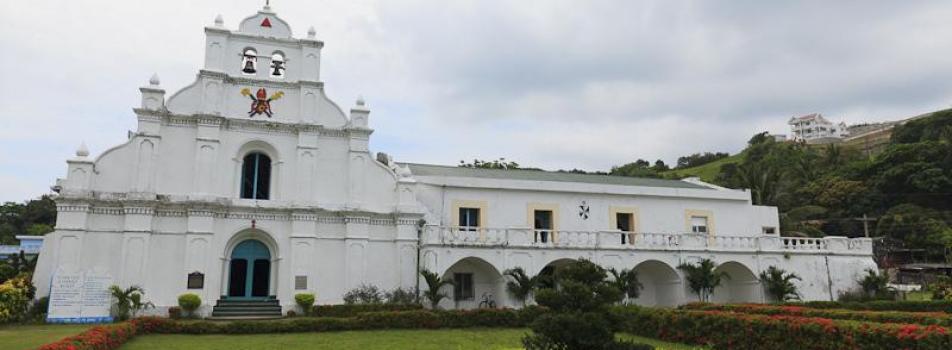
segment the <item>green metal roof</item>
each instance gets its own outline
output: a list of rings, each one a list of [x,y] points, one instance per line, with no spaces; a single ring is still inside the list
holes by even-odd
[[[685,181],[661,179],[603,175],[585,174],[520,169],[512,170],[473,168],[427,164],[403,163],[409,167],[413,175],[420,176],[463,177],[512,180],[569,182],[629,186],[676,188],[693,189],[711,189],[711,188],[691,183]]]

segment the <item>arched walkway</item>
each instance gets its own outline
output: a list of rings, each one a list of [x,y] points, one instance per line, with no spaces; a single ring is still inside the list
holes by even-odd
[[[721,281],[721,285],[715,289],[711,301],[717,303],[763,302],[762,290],[758,277],[748,268],[740,263],[731,261],[720,265],[714,270],[726,272],[729,277]]]
[[[676,270],[667,264],[657,260],[647,260],[635,266],[633,270],[638,274],[639,281],[643,286],[640,296],[631,301],[638,305],[647,306],[662,306],[667,307],[676,306],[682,298],[680,294],[683,289],[681,279]]]
[[[510,306],[510,299],[505,290],[505,280],[500,272],[492,265],[481,258],[471,257],[465,257],[452,265],[440,276],[444,279],[454,280],[457,285],[444,287],[443,291],[450,297],[439,304],[441,308],[471,309],[478,308],[484,296],[495,301],[497,307]],[[426,288],[425,284],[422,288]]]
[[[539,272],[538,270],[538,275],[543,276],[540,282],[540,287],[547,287],[551,288],[554,287],[555,279],[555,273],[558,268],[576,261],[575,259],[561,258],[550,262],[543,267]]]

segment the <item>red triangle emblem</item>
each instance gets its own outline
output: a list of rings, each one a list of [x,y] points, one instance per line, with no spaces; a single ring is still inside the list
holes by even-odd
[[[271,23],[267,17],[261,22],[260,26],[265,27],[272,27]]]

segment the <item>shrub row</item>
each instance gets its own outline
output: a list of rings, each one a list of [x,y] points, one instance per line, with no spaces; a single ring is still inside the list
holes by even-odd
[[[877,350],[910,349],[952,349],[952,337],[944,327],[933,325],[926,326],[911,324],[865,323],[851,321],[831,320],[826,318],[773,315],[746,314],[721,311],[641,309],[632,307],[616,310],[624,320],[624,329],[633,334],[670,341],[709,346],[714,349],[840,349],[868,349]]]
[[[506,309],[484,309],[465,311],[443,311],[435,312],[423,310],[368,312],[349,318],[322,317],[318,318],[307,317],[265,321],[243,321],[223,322],[201,321],[184,321],[151,317],[138,318],[128,322],[112,325],[94,327],[84,332],[41,347],[40,350],[107,350],[116,349],[136,335],[152,333],[173,334],[251,334],[313,332],[380,329],[423,329],[446,328],[491,327],[525,327],[545,310],[536,306],[520,310]]]
[[[487,327],[524,327],[544,311],[540,308],[534,307],[521,310],[505,309],[484,309],[464,311],[443,311],[435,312],[425,310],[366,312],[350,318],[317,317],[305,317],[279,320],[218,322],[206,321],[164,321],[155,331],[159,333],[184,334],[243,334],[266,333],[317,332],[331,331],[381,329],[421,329]]]
[[[800,306],[787,306],[756,304],[729,304],[723,305],[699,303],[693,303],[682,306],[683,309],[702,310],[712,310],[769,315],[781,315],[794,316],[817,317],[835,319],[891,323],[902,323],[926,325],[952,326],[952,314],[941,312],[916,312],[894,311],[873,311],[838,309],[816,309]]]
[[[787,306],[800,306],[818,309],[842,309],[857,310],[880,311],[932,312],[939,312],[952,313],[952,300],[906,301],[878,300],[874,301],[854,302],[822,301],[794,302],[780,304]]]
[[[311,315],[317,317],[352,317],[363,313],[372,312],[395,311],[401,311],[418,310],[422,309],[422,305],[416,304],[342,304],[338,305],[317,305],[313,306]]]

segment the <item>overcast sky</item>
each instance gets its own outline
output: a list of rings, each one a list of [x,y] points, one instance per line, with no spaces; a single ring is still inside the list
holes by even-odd
[[[952,97],[952,3],[948,1],[790,1],[556,1],[273,0],[272,9],[291,24],[295,37],[303,37],[312,24],[325,44],[322,67],[327,94],[345,108],[362,94],[371,108],[372,150],[390,152],[398,161],[455,164],[462,159],[505,157],[523,164],[551,169],[603,170],[641,158],[674,162],[678,156],[703,151],[738,152],[752,134],[762,131],[786,133],[788,117],[819,111],[832,120],[850,123],[896,119],[951,106]],[[230,29],[260,8],[264,0],[62,1],[40,0],[2,0],[0,8],[0,153],[0,201],[20,201],[46,193],[57,177],[65,176],[66,161],[83,141],[95,156],[111,146],[124,142],[136,123],[132,108],[140,103],[138,88],[157,72],[168,95],[192,82],[203,61],[204,28],[220,13]]]

